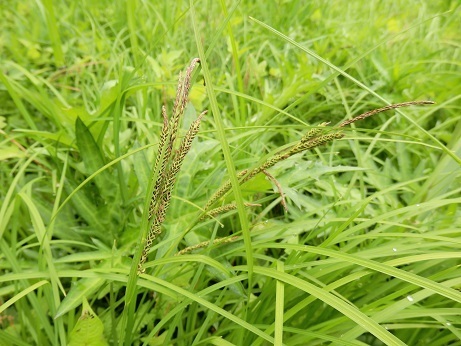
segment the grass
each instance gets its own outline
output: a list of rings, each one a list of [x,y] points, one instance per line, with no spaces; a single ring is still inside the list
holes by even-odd
[[[461,345],[461,263],[459,249],[461,242],[461,132],[460,7],[454,2],[371,2],[233,2],[189,1],[175,2],[107,1],[71,3],[44,1],[29,4],[13,0],[1,10],[0,141],[0,344],[11,345],[104,345],[271,345]],[[179,113],[173,109],[179,72],[185,71],[194,57],[202,62],[183,77],[191,86],[182,88]],[[389,109],[352,123],[351,118],[393,104],[423,100],[436,101],[431,105]]]

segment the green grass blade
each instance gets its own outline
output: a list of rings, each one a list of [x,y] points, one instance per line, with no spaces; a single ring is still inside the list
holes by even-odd
[[[276,281],[276,300],[275,319],[274,326],[275,324],[274,341],[274,345],[282,345],[283,343],[284,316],[284,282],[280,281]],[[277,261],[277,271],[284,273],[284,265],[282,261]]]
[[[101,150],[87,127],[80,118],[77,118],[75,126],[75,130],[77,145],[81,156],[89,173],[92,173],[98,170],[106,164]],[[113,180],[107,170],[101,170],[99,174],[95,176],[95,181],[102,194],[107,197],[113,196],[115,187]]]
[[[201,39],[200,32],[198,28],[194,6],[194,2],[190,1],[191,11],[191,16],[194,29],[196,43],[206,83],[212,113],[215,121],[218,140],[220,141],[226,166],[232,186],[232,190],[234,194],[245,243],[247,254],[247,261],[249,269],[249,276],[250,286],[251,288],[252,276],[253,256],[252,252],[251,239],[248,221],[242,195],[240,185],[238,181],[235,167],[227,140],[223,122],[214,91],[213,83],[206,59]]]
[[[60,67],[64,65],[64,57],[61,43],[60,34],[59,36],[60,31],[57,25],[52,0],[42,0],[46,13],[46,19],[48,27],[48,34],[50,38],[52,44],[55,61],[56,65]]]
[[[38,282],[25,289],[11,298],[7,301],[0,305],[0,314],[4,311],[10,306],[14,304],[19,300],[31,292],[44,285],[50,283],[46,280],[42,280]]]
[[[383,327],[367,316],[355,307],[344,301],[332,294],[320,288],[301,279],[285,273],[277,271],[273,269],[256,266],[254,268],[254,273],[274,278],[313,295],[340,312],[365,329],[370,333],[376,336],[380,340],[386,344],[391,345],[406,345],[402,341],[393,335]]]
[[[32,130],[37,130],[37,127],[31,115],[25,106],[20,96],[13,86],[9,77],[6,76],[3,72],[4,71],[0,71],[0,80],[4,85],[5,86],[19,111],[24,118],[27,123]]]
[[[265,247],[282,248],[287,248],[299,251],[308,252],[331,257],[343,261],[347,263],[351,263],[383,273],[402,280],[414,285],[431,290],[456,302],[461,303],[461,293],[452,288],[444,286],[431,280],[403,270],[391,266],[387,264],[381,263],[367,259],[332,250],[304,245],[288,244],[267,244],[266,242]]]

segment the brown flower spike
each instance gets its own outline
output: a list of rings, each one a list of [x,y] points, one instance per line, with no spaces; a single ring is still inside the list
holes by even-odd
[[[188,97],[191,85],[192,72],[200,60],[196,58],[192,60],[191,64],[186,71],[184,78],[180,74],[176,97],[173,108],[171,120],[168,118],[165,106],[162,107],[163,125],[159,145],[158,152],[154,168],[154,176],[157,171],[157,177],[150,203],[148,218],[152,222],[149,230],[138,266],[138,274],[145,272],[143,266],[146,261],[150,249],[154,241],[161,233],[161,226],[165,219],[166,213],[170,203],[172,191],[185,156],[189,152],[191,145],[199,130],[201,120],[207,111],[202,112],[195,121],[191,124],[189,129],[179,145],[178,149],[174,150],[177,141],[179,124],[188,101]]]

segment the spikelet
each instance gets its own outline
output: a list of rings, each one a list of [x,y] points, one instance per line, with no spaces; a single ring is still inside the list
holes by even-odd
[[[163,127],[162,128],[157,156],[154,168],[155,173],[158,169],[158,174],[156,182],[151,199],[148,218],[150,220],[155,210],[155,201],[157,201],[158,197],[161,193],[160,188],[162,182],[162,178],[164,174],[166,167],[167,160],[164,157],[167,143],[167,139],[169,134],[169,123],[167,114],[165,106],[162,106]],[[161,163],[161,167],[159,167]]]
[[[217,215],[224,213],[228,211],[235,210],[237,209],[237,205],[234,203],[230,203],[213,209],[207,212],[206,214],[202,215],[199,221],[201,221],[205,219],[210,217],[214,217]],[[244,205],[248,207],[261,206],[260,204],[249,203],[245,202]]]
[[[185,136],[182,140],[177,150],[173,152],[177,138],[177,134],[181,117],[183,114],[188,101],[188,95],[190,90],[192,73],[200,59],[194,59],[186,71],[184,79],[180,73],[177,91],[177,93],[173,108],[173,114],[170,120],[166,113],[166,107],[162,107],[163,126],[160,138],[159,148],[154,168],[154,172],[157,176],[153,190],[149,207],[148,218],[151,222],[138,265],[138,275],[144,272],[143,266],[146,261],[150,250],[155,240],[161,233],[161,227],[165,219],[168,208],[170,204],[172,191],[184,159],[186,155],[189,151],[193,141],[199,131],[201,120],[207,111],[201,113],[198,117],[191,125]]]
[[[415,105],[426,105],[435,104],[435,102],[431,101],[408,101],[410,102],[406,102],[395,104],[389,105],[384,107],[372,110],[362,114],[352,119],[348,120],[345,121],[340,124],[339,127],[343,127],[347,125],[351,124],[357,121],[362,120],[373,115],[389,110],[404,107]]]
[[[231,184],[230,180],[227,180],[210,198],[205,205],[203,209],[206,211],[207,210],[220,198],[226,194],[231,188]],[[239,179],[246,175],[248,171],[247,169],[243,170],[237,174],[237,178]]]
[[[199,130],[202,117],[207,113],[206,111],[201,113],[197,119],[192,123],[188,131],[185,136],[181,142],[179,149],[175,152],[169,169],[164,180],[165,183],[163,196],[163,200],[165,212],[169,205],[171,198],[171,193],[174,187],[175,182],[180,169],[182,165],[184,159],[186,155],[189,151],[192,143],[195,137]]]
[[[187,253],[189,253],[195,250],[206,247],[210,244],[210,241],[205,241],[198,244],[188,247],[187,247],[175,254],[175,256],[183,255]],[[218,238],[213,241],[213,245],[219,244],[223,244],[233,242],[237,240],[239,236],[232,236],[230,237]]]
[[[338,131],[339,132],[328,133],[330,134],[324,134],[320,135],[317,137],[312,138],[304,142],[300,142],[296,145],[287,153],[289,156],[320,146],[336,139],[340,139],[344,137],[344,136],[345,135]]]
[[[319,125],[317,128],[313,128],[304,135],[301,139],[301,143],[307,142],[309,140],[317,136],[322,133],[323,133],[324,129],[322,128],[326,126],[330,123],[329,122],[325,122],[320,124]]]

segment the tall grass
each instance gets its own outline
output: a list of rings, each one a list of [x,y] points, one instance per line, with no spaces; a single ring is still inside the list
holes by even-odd
[[[382,2],[184,2],[33,2],[10,1],[1,11],[0,129],[2,138],[0,149],[0,345],[80,345],[84,344],[165,345],[233,344],[238,345],[324,345],[461,345],[460,245],[461,241],[460,185],[461,141],[460,101],[461,89],[459,7],[456,2],[434,1],[415,4],[406,1]],[[437,101],[423,107],[404,102],[424,100]]]

